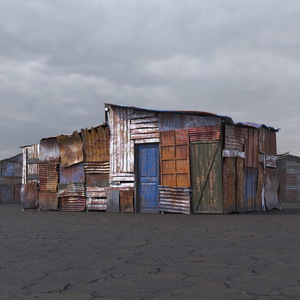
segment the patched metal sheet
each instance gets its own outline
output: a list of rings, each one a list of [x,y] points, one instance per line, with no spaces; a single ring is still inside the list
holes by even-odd
[[[120,198],[120,212],[126,213],[133,213],[134,211],[134,190],[132,189],[129,189],[125,190],[120,190],[119,196]]]
[[[58,210],[58,198],[57,193],[49,192],[46,191],[42,192],[40,190],[39,195],[39,209],[44,210]]]
[[[87,196],[86,209],[89,210],[107,210],[107,201],[106,194],[107,188],[105,187],[91,187],[87,186],[86,189],[86,198]]]
[[[86,186],[89,187],[105,187],[109,186],[109,175],[107,174],[86,174]]]
[[[62,167],[68,167],[74,164],[76,164],[82,162],[84,158],[83,155],[83,145],[82,140],[79,133],[76,130],[71,136],[69,135],[63,135],[57,136],[57,140],[59,145],[61,158],[61,163]]]
[[[23,185],[22,184],[21,191],[21,198],[22,208],[25,209],[33,208],[37,208],[38,204],[38,196],[37,183],[35,182],[30,182]]]
[[[237,189],[237,177],[236,162],[236,158],[234,157],[230,157],[228,158],[224,158],[223,169],[223,190],[224,208],[224,212],[225,214],[234,213],[237,211],[237,201],[236,197]]]
[[[85,173],[88,174],[106,173],[109,174],[110,168],[110,162],[108,161],[104,161],[106,162],[86,162],[84,166]]]
[[[40,192],[57,192],[58,178],[59,180],[58,171],[58,164],[48,162],[50,163],[40,163],[39,166],[39,176],[38,174],[39,182],[39,188]]]
[[[59,200],[59,210],[62,211],[76,212],[85,211],[86,207],[86,199],[83,197],[75,197],[69,196],[71,197],[61,197]]]
[[[276,136],[276,132],[273,130],[268,129],[270,128],[265,128],[261,127],[259,133],[259,148],[260,152],[267,153],[274,155],[278,154],[277,153]]]
[[[257,187],[258,169],[256,168],[245,168],[244,172],[245,174],[245,201],[244,212],[250,212],[257,211],[256,206],[257,205],[256,201]]]
[[[60,182],[61,184],[76,183],[84,183],[85,181],[84,163],[79,163],[79,164],[75,164],[71,166],[67,167],[62,167],[61,165],[60,172]]]
[[[265,201],[266,207],[268,210],[276,208],[279,209],[281,208],[280,204],[278,200],[278,184],[276,176],[277,171],[276,169],[266,168],[265,187],[264,191],[265,193]]]
[[[213,141],[220,140],[221,136],[221,126],[219,125],[215,125],[213,126],[206,126],[194,127],[187,129],[189,130],[189,134],[190,142],[209,141]]]
[[[188,187],[173,187],[159,185],[159,205],[158,207],[159,211],[164,212],[190,214],[191,189]]]
[[[104,162],[109,161],[110,157],[110,135],[108,126],[99,126],[94,128],[82,130],[83,142],[83,147],[85,154],[85,162]]]
[[[258,145],[259,141],[259,129],[248,127],[245,141],[245,167],[254,168],[258,168],[259,154],[259,149]]]
[[[80,196],[84,197],[85,195],[85,184],[83,183],[70,183],[68,184],[59,184],[58,187],[58,196],[61,197],[73,197]]]
[[[244,152],[244,146],[247,129],[243,127],[237,126],[235,125],[225,124],[225,134],[224,145],[224,149],[229,150],[236,150],[240,152]]]
[[[119,196],[120,192],[119,189],[108,189],[107,192],[107,212],[120,212],[119,203]]]
[[[217,125],[221,125],[221,117],[213,116],[205,116],[186,114],[180,114],[164,112],[165,113],[159,113],[159,127],[160,131],[165,131],[181,129],[187,129],[193,127]]]
[[[60,151],[56,136],[49,138],[45,138],[40,141],[40,151],[39,158],[40,162],[57,162],[58,164],[60,157]]]

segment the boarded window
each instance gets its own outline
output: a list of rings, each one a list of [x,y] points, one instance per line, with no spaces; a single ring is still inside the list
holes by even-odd
[[[177,187],[190,187],[190,175],[189,152],[189,141],[188,130],[184,129],[182,130],[173,130],[160,132],[160,156],[161,166],[160,164],[161,172],[161,184],[166,186]]]

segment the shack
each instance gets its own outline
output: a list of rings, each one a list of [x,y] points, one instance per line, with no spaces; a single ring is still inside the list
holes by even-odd
[[[22,183],[22,153],[17,155],[0,161],[0,204],[17,204],[21,203],[20,195],[20,191]]]
[[[129,106],[124,106],[105,103],[106,119],[110,133],[110,160],[109,187],[107,191],[107,210],[117,212],[130,211],[134,212],[169,213],[223,213],[250,212],[276,208],[280,208],[277,195],[276,164],[276,133],[278,129],[261,124],[247,123],[234,123],[232,118],[201,111],[174,111],[147,109]]]
[[[278,176],[279,190],[278,188],[280,202],[300,202],[300,157],[292,155],[288,153],[278,155],[277,164],[278,173],[277,178]]]

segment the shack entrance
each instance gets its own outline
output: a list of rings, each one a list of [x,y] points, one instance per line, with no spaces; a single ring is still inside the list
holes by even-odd
[[[191,155],[192,201],[192,209],[193,213],[223,213],[222,181],[222,169],[221,148],[220,141],[215,142],[203,142],[191,143]]]
[[[137,166],[137,212],[145,213],[146,212],[158,212],[158,200],[159,196],[158,192],[159,178],[159,143],[151,143],[149,144],[141,144],[137,145],[137,154],[136,158]]]

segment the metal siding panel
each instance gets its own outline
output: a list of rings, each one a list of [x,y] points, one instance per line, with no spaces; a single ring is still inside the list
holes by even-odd
[[[82,163],[78,163],[80,164],[75,164],[71,166],[67,167],[60,167],[60,182],[61,184],[76,183],[84,183],[85,181],[84,164]]]
[[[131,213],[135,212],[134,211],[134,190],[132,189],[128,190],[120,190],[120,211],[124,213],[126,212]]]
[[[244,163],[244,159],[237,157],[237,190],[236,194],[237,202],[237,212],[244,212],[246,211],[245,204],[245,182]]]
[[[39,195],[39,208],[42,210],[58,210],[58,197],[57,193],[49,192],[41,192],[40,190]]]
[[[221,117],[211,116],[204,116],[184,114],[180,114],[164,112],[160,112],[162,113],[159,113],[159,130],[161,131],[165,131],[183,129],[187,129],[193,127],[206,126],[217,125],[221,125]]]
[[[258,155],[259,151],[258,144],[259,131],[258,129],[249,127],[248,129],[247,127],[248,134],[247,132],[245,143],[245,167],[256,168],[258,167]]]
[[[138,183],[137,190],[138,212],[157,212],[158,204],[158,195],[159,173],[159,155],[158,144],[141,144],[137,146],[137,177]]]
[[[266,207],[269,211],[270,210],[274,208],[280,208],[280,204],[278,200],[278,184],[276,176],[277,169],[266,168],[265,188],[265,193]]]
[[[86,174],[86,186],[89,187],[105,187],[109,186],[109,175],[107,174]]]
[[[245,212],[251,212],[255,211],[255,202],[257,186],[257,182],[258,170],[257,168],[245,168],[244,173],[245,171]]]
[[[245,128],[233,125],[227,124],[225,124],[225,132],[224,149],[229,150],[237,150],[241,152],[245,151],[244,150],[245,138],[246,132],[247,132]]]
[[[43,192],[56,192],[57,190],[58,181],[59,177],[57,169],[58,165],[55,163],[40,163],[39,166],[39,172],[38,176],[39,180],[39,190]]]
[[[24,185],[22,185],[21,192],[21,199],[22,207],[23,209],[32,208],[37,208],[38,204],[38,196],[37,183],[35,182],[31,182]]]
[[[60,156],[60,151],[58,143],[56,137],[52,137],[54,138],[50,138],[42,139],[40,142],[40,151],[39,158],[40,162],[59,162]]]
[[[209,141],[211,141],[220,140],[221,134],[221,127],[220,125],[216,125],[214,126],[205,126],[189,128],[189,134],[190,142]]]
[[[59,199],[59,210],[61,211],[76,212],[80,212],[85,210],[86,206],[86,200],[84,197],[80,197],[76,196],[75,197],[71,196],[64,196]]]
[[[177,213],[190,214],[190,204],[191,198],[190,196],[191,192],[190,188],[175,187],[163,186],[160,185],[159,188],[159,208],[158,206],[159,211],[164,212]]]
[[[83,155],[83,145],[82,140],[78,132],[75,131],[71,136],[65,135],[57,136],[57,140],[59,145],[61,158],[61,163],[62,167],[68,167],[75,164],[82,162],[84,158]]]
[[[121,192],[117,189],[109,189],[107,192],[107,212],[119,212],[119,192]]]
[[[262,211],[262,206],[263,200],[262,198],[263,194],[264,178],[264,171],[263,164],[260,163],[258,167],[257,187],[257,188],[255,200],[255,211]]]
[[[222,174],[222,170],[221,147],[219,142],[212,142],[208,143],[195,143],[191,144],[191,159],[192,195],[192,209],[194,213],[223,213]]]
[[[228,158],[224,158],[223,169],[223,189],[224,209],[224,213],[226,214],[236,212],[236,192],[237,188],[236,183],[237,178],[236,165],[236,158],[230,158],[232,157]]]

